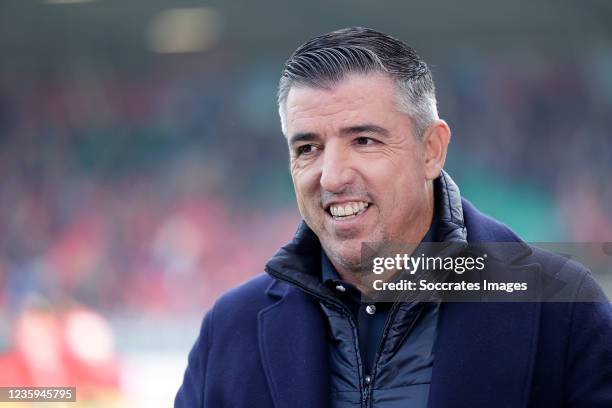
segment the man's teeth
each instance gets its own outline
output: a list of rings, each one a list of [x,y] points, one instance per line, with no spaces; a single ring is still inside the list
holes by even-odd
[[[330,205],[330,213],[335,217],[346,217],[359,214],[363,212],[367,208],[369,204],[365,202],[351,202],[335,205]]]

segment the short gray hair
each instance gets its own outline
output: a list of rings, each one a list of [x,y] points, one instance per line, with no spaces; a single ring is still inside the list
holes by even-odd
[[[427,65],[416,53],[413,49],[400,40],[368,28],[355,27],[342,29],[313,38],[298,48],[286,62],[281,75],[278,90],[278,105],[283,133],[286,133],[285,112],[285,104],[291,86],[298,85],[320,88],[329,88],[350,73],[366,74],[372,72],[381,72],[387,74],[396,82],[399,93],[399,109],[410,116],[414,123],[416,136],[421,137],[429,125],[438,118],[435,88],[431,72]]]

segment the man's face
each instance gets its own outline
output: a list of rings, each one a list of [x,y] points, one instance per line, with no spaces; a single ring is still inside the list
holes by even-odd
[[[366,75],[354,74],[346,77],[330,89],[295,86],[290,89],[286,103],[286,128],[290,151],[290,169],[300,212],[307,224],[318,237],[324,249],[336,267],[354,268],[360,263],[362,242],[377,243],[385,242],[402,243],[419,242],[430,226],[432,206],[431,182],[425,175],[421,144],[414,135],[411,118],[397,109],[396,86],[392,79],[380,72]]]

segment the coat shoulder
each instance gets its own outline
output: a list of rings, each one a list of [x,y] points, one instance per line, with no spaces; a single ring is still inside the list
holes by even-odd
[[[558,285],[560,289],[565,291],[565,295],[562,296],[562,300],[573,302],[608,302],[608,299],[602,288],[596,281],[588,267],[577,261],[567,256],[552,252],[530,245],[532,252],[525,262],[537,263],[541,267],[541,271],[545,279],[549,279],[549,284],[554,284]]]
[[[522,265],[537,264],[540,272],[549,283],[562,284],[565,288],[563,299],[567,301],[606,301],[606,296],[591,274],[588,268],[567,256],[561,255],[524,242],[511,228],[499,221],[481,212],[467,200],[463,198],[462,205],[467,230],[468,242],[475,243],[491,243],[490,249],[501,258],[509,262],[519,261]],[[496,247],[495,243],[502,243]]]

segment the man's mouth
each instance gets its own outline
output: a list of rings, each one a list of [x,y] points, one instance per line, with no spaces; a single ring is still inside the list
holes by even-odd
[[[369,206],[369,203],[361,201],[354,201],[352,202],[348,202],[330,205],[327,211],[335,220],[345,220],[356,217],[366,211]]]

